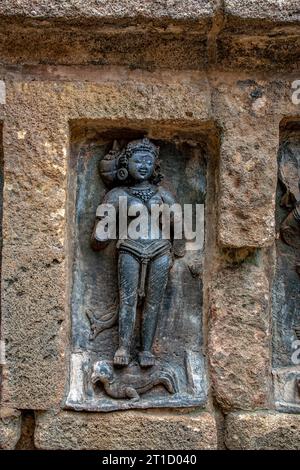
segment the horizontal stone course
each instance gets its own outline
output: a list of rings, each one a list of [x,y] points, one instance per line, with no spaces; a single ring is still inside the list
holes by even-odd
[[[299,5],[297,0],[259,0],[216,0],[143,0],[91,0],[87,2],[83,0],[72,1],[64,0],[42,0],[38,2],[31,0],[2,0],[0,7],[0,16],[7,17],[25,17],[35,19],[63,18],[76,20],[86,18],[110,19],[135,18],[148,18],[152,19],[167,18],[171,20],[198,20],[215,17],[221,10],[225,16],[251,20],[257,19],[284,22],[291,22],[300,21]]]
[[[262,20],[270,20],[274,22],[288,22],[300,21],[300,13],[298,0],[258,0],[224,0],[224,12],[226,16],[230,16],[251,21],[259,19]]]
[[[296,0],[278,2],[274,0],[254,1],[219,0],[213,1],[196,0],[174,1],[153,0],[149,1],[136,0],[84,1],[45,1],[40,2],[28,1],[5,1],[0,3],[0,55],[3,63],[54,64],[68,65],[81,64],[121,65],[152,70],[158,68],[203,69],[217,64],[225,70],[240,69],[263,69],[287,71],[299,70],[299,34],[300,16]]]
[[[190,19],[197,20],[212,16],[216,6],[216,2],[209,0],[174,0],[170,1],[160,0],[91,0],[87,1],[81,0],[74,1],[64,0],[51,0],[53,1],[44,0],[37,2],[33,0],[25,0],[21,1],[15,0],[4,1],[0,5],[0,16],[19,16],[31,18],[67,18],[71,19],[88,18],[110,19],[131,18],[148,18],[155,19],[159,18],[180,19]]]
[[[225,443],[228,448],[234,450],[299,450],[300,446],[300,415],[271,412],[261,412],[252,413],[233,413],[228,415],[226,419],[226,428]]]
[[[156,450],[173,449],[179,450],[200,449],[217,449],[217,431],[214,416],[206,412],[195,414],[171,414],[167,412],[122,412],[104,413],[64,412],[58,413],[46,412],[36,412],[35,446],[39,449],[94,449],[98,450],[121,449],[135,450],[142,449]]]

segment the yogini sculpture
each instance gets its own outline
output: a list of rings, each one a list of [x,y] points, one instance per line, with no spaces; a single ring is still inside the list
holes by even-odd
[[[114,355],[113,362],[115,366],[128,366],[131,360],[131,354],[135,355],[134,334],[137,317],[137,306],[141,306],[140,350],[138,354],[138,361],[141,368],[152,367],[155,363],[155,357],[152,350],[162,301],[168,279],[168,275],[172,262],[172,241],[162,236],[162,230],[160,224],[157,231],[158,235],[154,240],[151,229],[149,216],[147,228],[143,227],[140,238],[123,238],[117,237],[119,306],[117,314],[100,320],[91,315],[89,317],[92,329],[92,338],[104,329],[110,327],[118,318],[119,328],[119,346]],[[103,181],[113,188],[106,193],[102,204],[112,204],[117,213],[120,209],[120,198],[126,198],[128,210],[126,216],[128,225],[133,218],[127,214],[136,212],[132,209],[144,206],[150,215],[152,204],[172,206],[175,202],[173,195],[159,184],[162,177],[159,172],[158,147],[148,139],[144,138],[130,142],[123,149],[115,148],[100,162],[100,171]],[[104,249],[108,243],[107,238],[102,236],[99,229],[102,220],[101,216],[96,218],[92,239],[92,245],[94,249],[99,250]],[[184,253],[178,252],[179,257]]]

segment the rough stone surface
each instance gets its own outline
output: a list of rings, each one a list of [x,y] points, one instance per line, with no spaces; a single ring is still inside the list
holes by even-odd
[[[300,13],[298,0],[260,0],[259,2],[256,0],[224,0],[224,10],[226,15],[242,19],[248,19],[252,21],[257,19],[284,22],[300,22]]]
[[[217,448],[217,432],[214,417],[206,412],[157,411],[98,414],[59,410],[67,391],[70,344],[70,267],[69,170],[74,161],[70,154],[70,128],[82,132],[126,128],[136,131],[146,130],[154,138],[175,139],[176,133],[212,135],[210,158],[216,170],[215,195],[208,194],[210,248],[206,253],[207,272],[204,284],[204,338],[208,340],[208,357],[212,393],[218,416],[218,446],[222,449],[223,423],[221,413],[231,411],[226,420],[226,444],[229,449],[299,449],[299,416],[258,410],[275,408],[272,390],[271,355],[270,287],[275,263],[275,193],[277,181],[277,154],[281,123],[299,118],[299,106],[292,102],[292,82],[299,79],[300,53],[300,12],[297,0],[144,1],[140,0],[4,1],[0,5],[0,154],[4,156],[4,192],[1,337],[5,342],[6,358],[2,358],[1,397],[3,407],[0,416],[0,448],[33,448],[33,428],[38,448],[100,449],[125,448],[173,449]],[[298,411],[298,397],[293,402],[298,368],[274,371],[275,397],[277,409]],[[19,409],[38,410],[35,423],[32,411],[23,413],[22,433]]]
[[[225,440],[226,446],[230,449],[255,450],[299,450],[300,446],[300,415],[271,412],[258,412],[256,413],[233,413],[228,415],[226,419],[226,433]]]
[[[246,247],[265,247],[273,244],[275,235],[275,197],[277,182],[277,154],[279,143],[279,135],[280,123],[286,116],[297,116],[298,107],[293,104],[291,99],[293,91],[292,84],[296,77],[284,78],[280,75],[265,77],[253,74],[244,74],[238,75],[230,73],[216,75],[211,73],[212,114],[216,117],[220,130],[221,142],[219,168],[219,204],[218,208],[219,220],[218,240],[222,246],[239,248]]]
[[[33,0],[2,0],[0,8],[0,15],[7,17],[19,16],[34,19],[45,19],[60,18],[77,20],[81,18],[113,19],[132,18],[149,18],[190,19],[196,20],[215,15],[219,9],[223,9],[226,16],[249,20],[258,19],[286,22],[295,22],[300,21],[299,9],[297,0],[262,0],[258,2],[254,0],[231,0],[217,1],[195,0],[175,0],[171,1],[155,0],[148,1],[142,0],[91,0],[87,1],[79,0],[75,2],[54,0],[50,2],[46,0],[37,2]]]
[[[178,34],[171,30],[161,34],[153,28],[141,26],[129,31],[125,28],[112,34],[107,28],[99,28],[95,30],[91,25],[84,25],[75,29],[54,25],[45,29],[37,27],[28,29],[23,23],[14,25],[2,23],[0,18],[0,53],[2,63],[8,63],[17,65],[24,64],[45,64],[52,65],[56,64],[69,65],[84,64],[99,65],[120,65],[136,69],[140,68],[149,70],[173,68],[175,63],[177,69],[197,69],[206,67],[207,61],[207,39],[201,32],[197,35],[189,34],[188,26],[184,26]]]
[[[1,62],[12,64],[75,64],[124,65],[134,68],[152,69],[157,68],[170,68],[191,69],[205,67],[208,59],[207,50],[208,35],[213,26],[213,14],[217,6],[214,1],[192,0],[166,2],[159,0],[149,1],[139,0],[83,1],[46,1],[0,2],[0,50]]]
[[[215,449],[217,445],[217,435],[215,418],[210,413],[190,414],[170,414],[166,412],[151,413],[137,412],[116,412],[105,414],[74,412],[62,412],[57,414],[47,413],[37,413],[37,422],[35,436],[35,444],[38,449],[129,449],[153,449],[157,450],[168,449],[186,450],[191,449]]]
[[[2,0],[0,8],[0,15],[9,16],[25,16],[31,18],[71,18],[75,19],[82,18],[108,18],[147,17],[153,19],[162,17],[174,19],[182,19],[191,18],[197,20],[202,17],[211,16],[215,8],[215,2],[204,0],[175,0],[171,1],[157,0],[146,1],[144,0],[77,0],[76,2],[67,0],[52,0],[51,2],[44,0],[37,2],[34,0]]]
[[[228,266],[221,269],[210,287],[209,298],[210,303],[208,356],[210,362],[213,393],[218,404],[225,410],[233,408],[244,409],[262,408],[268,406],[270,400],[271,386],[270,370],[271,366],[270,329],[269,281],[264,269],[262,260],[257,259],[252,255],[245,261],[233,266]]]
[[[173,68],[176,62],[176,68],[185,69],[193,69],[207,66],[207,35],[212,28],[213,16],[217,4],[213,1],[191,0],[166,2],[159,0],[152,1],[132,0],[91,1],[87,2],[82,1],[73,2],[45,1],[1,2],[0,11],[0,53],[2,62],[18,64],[100,64],[126,65],[135,68],[153,69],[158,68]]]
[[[274,114],[270,115],[270,110],[276,97],[277,89],[276,85],[262,80],[243,76],[239,77],[227,75],[219,77],[213,82],[212,99],[212,107],[217,117],[221,130],[221,141],[219,174],[220,202],[218,209],[219,213],[219,241],[222,245],[230,247],[253,247],[266,246],[273,243],[275,234],[275,195],[277,180],[277,151],[279,139],[279,123],[280,119],[277,115],[278,110],[274,109]]]
[[[225,69],[234,69],[239,68],[245,70],[261,69],[280,70],[297,70],[299,66],[299,27],[300,15],[297,0],[265,0],[261,1],[251,0],[224,0],[223,21],[217,37],[217,60]]]
[[[269,35],[263,34],[260,36],[255,35],[255,38],[244,39],[247,34],[243,33],[237,35],[225,34],[220,36],[218,44],[218,61],[224,69],[229,70],[239,69],[244,71],[247,70],[249,71],[255,69],[259,70],[280,71],[295,71],[299,70],[300,59],[299,52],[299,33],[292,34],[286,33],[274,40],[274,33],[270,32]],[[251,28],[256,28],[252,24]]]
[[[14,449],[20,437],[21,433],[21,414],[19,411],[6,408],[0,408],[0,449],[7,450]]]

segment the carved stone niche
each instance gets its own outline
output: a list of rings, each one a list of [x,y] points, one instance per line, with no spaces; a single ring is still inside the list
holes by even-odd
[[[279,178],[276,201],[277,239],[276,244],[277,260],[275,276],[273,287],[273,372],[276,408],[282,411],[293,412],[300,412],[300,285],[300,122],[286,121],[281,126],[281,134],[278,156]]]
[[[204,406],[207,399],[207,383],[205,362],[203,352],[203,280],[204,246],[196,250],[183,250],[184,242],[174,242],[165,291],[161,290],[163,265],[153,274],[151,270],[152,258],[146,262],[146,269],[142,267],[144,259],[133,253],[131,259],[126,251],[130,266],[123,266],[119,259],[124,250],[113,240],[97,252],[90,244],[98,205],[113,187],[113,191],[118,191],[126,186],[128,193],[133,194],[129,183],[124,182],[124,159],[119,161],[120,156],[128,155],[129,149],[139,145],[136,141],[142,142],[142,151],[147,152],[152,145],[159,149],[160,172],[165,176],[159,184],[160,194],[172,194],[176,202],[182,204],[205,204],[207,189],[207,135],[176,132],[176,138],[170,132],[152,132],[149,142],[140,140],[147,136],[147,131],[121,128],[96,129],[91,126],[81,127],[77,125],[72,130],[72,142],[70,162],[69,209],[70,271],[70,308],[73,347],[71,356],[69,389],[65,404],[65,408],[92,411],[106,411],[155,407],[183,407]],[[145,290],[137,295],[136,315],[132,337],[128,351],[119,350],[120,342],[132,322],[132,306],[128,317],[121,317],[121,290],[132,278],[134,269],[138,269],[139,290],[142,276]],[[155,291],[162,293],[161,304],[151,352],[143,352],[145,348],[142,344],[151,329],[149,325],[143,329],[146,301],[150,298],[149,288],[154,285]],[[145,204],[157,193],[155,187],[152,193],[134,192],[134,198]],[[117,175],[119,179],[118,183],[111,181]]]

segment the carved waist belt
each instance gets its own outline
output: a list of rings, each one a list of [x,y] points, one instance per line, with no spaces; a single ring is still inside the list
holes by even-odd
[[[155,240],[148,242],[137,240],[126,239],[121,241],[119,247],[119,253],[128,253],[140,262],[141,266],[140,277],[140,283],[138,291],[139,298],[145,297],[145,283],[147,271],[148,263],[152,260],[156,258],[165,254],[170,254],[171,248],[171,244],[169,240]]]

